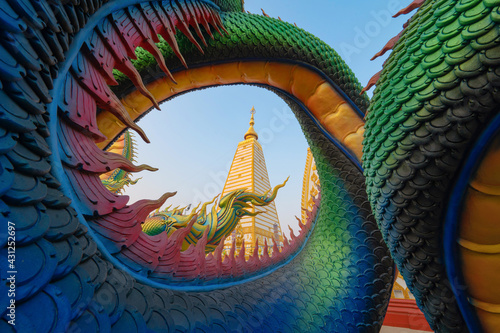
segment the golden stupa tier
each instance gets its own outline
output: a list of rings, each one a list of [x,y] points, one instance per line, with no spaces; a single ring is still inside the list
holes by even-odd
[[[320,185],[318,173],[316,169],[316,165],[312,154],[309,147],[307,153],[305,168],[303,179],[303,187],[301,199],[301,222],[305,223],[307,219],[307,212],[312,211],[314,203],[313,198],[318,196]]]
[[[239,142],[222,192],[222,196],[227,194],[236,189],[241,189],[258,194],[262,194],[271,189],[267,168],[262,147],[258,141],[258,135],[254,128],[254,117],[255,109],[252,107],[251,114],[250,127],[244,136],[244,140]],[[274,202],[265,207],[254,207],[252,212],[260,214],[253,216],[246,216],[242,218],[234,232],[226,239],[225,246],[226,253],[231,247],[233,239],[239,244],[243,239],[247,245],[245,251],[247,256],[253,253],[256,240],[258,240],[262,248],[258,251],[262,251],[265,240],[268,244],[272,244],[275,239],[280,247],[283,241],[282,233],[276,207]]]

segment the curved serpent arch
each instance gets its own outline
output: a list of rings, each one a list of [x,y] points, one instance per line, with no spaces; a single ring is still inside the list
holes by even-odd
[[[149,167],[132,165],[116,156],[100,152],[93,142],[104,139],[95,117],[98,111],[112,113],[123,123],[147,137],[132,120],[119,100],[121,85],[113,93],[106,85],[115,83],[111,70],[115,67],[128,75],[139,91],[155,103],[130,61],[136,46],[142,46],[155,56],[163,71],[169,73],[154,43],[158,31],[172,47],[167,52],[165,64],[176,63],[167,56],[170,51],[189,64],[196,62],[190,44],[198,44],[187,26],[191,26],[195,33],[199,22],[206,35],[211,27],[220,31],[205,49],[215,53],[205,58],[207,63],[216,60],[223,37],[221,15],[225,28],[232,27],[231,38],[245,37],[237,27],[243,21],[261,18],[240,14],[219,13],[216,6],[206,1],[110,2],[99,9],[100,3],[86,1],[77,6],[72,3],[23,2],[16,6],[9,2],[9,10],[20,16],[3,17],[15,38],[34,48],[26,53],[33,57],[26,61],[21,56],[17,74],[15,65],[2,67],[6,88],[2,98],[5,111],[2,126],[7,129],[4,141],[3,185],[4,216],[15,221],[17,248],[17,311],[21,331],[37,327],[39,331],[84,330],[128,330],[183,331],[223,329],[269,331],[278,329],[299,331],[323,329],[345,331],[379,329],[387,302],[392,279],[392,264],[369,210],[358,160],[360,152],[359,120],[346,132],[332,133],[318,129],[303,111],[305,103],[285,86],[276,86],[297,106],[297,114],[318,160],[318,168],[323,181],[322,204],[308,242],[290,259],[282,258],[265,274],[245,275],[231,285],[205,287],[196,282],[188,293],[170,280],[159,286],[155,256],[164,257],[164,239],[148,238],[134,231],[143,215],[162,204],[169,194],[156,201],[142,201],[127,207],[125,197],[110,195],[96,180],[99,174],[117,167],[136,172]],[[362,117],[347,96],[336,88],[340,85],[365,108],[367,101],[357,97],[359,86],[334,52],[311,38],[327,54],[322,58],[331,59],[329,73],[323,73],[312,65],[313,86],[320,86],[324,96],[335,96],[335,106],[357,119]],[[292,26],[265,18],[261,32],[267,32],[273,23],[311,39]],[[144,245],[151,256],[144,261],[134,256],[134,250]],[[176,42],[172,34],[177,27],[190,43]],[[306,54],[318,53],[307,45],[299,45],[297,50]],[[36,17],[30,10],[33,6],[44,10],[44,15]],[[3,321],[1,330],[14,328]],[[32,64],[38,58],[40,66],[23,67]],[[3,293],[1,301],[6,305],[9,301]],[[317,120],[325,128],[330,123]],[[272,59],[266,53],[260,59]],[[151,74],[159,73],[155,65]]]

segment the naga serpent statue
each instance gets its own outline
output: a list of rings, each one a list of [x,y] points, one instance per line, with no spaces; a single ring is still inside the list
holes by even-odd
[[[164,232],[170,237],[177,230],[187,227],[193,218],[196,222],[190,226],[190,231],[185,237],[182,245],[181,250],[187,250],[189,246],[197,244],[206,232],[206,239],[205,252],[209,253],[215,250],[219,244],[224,243],[223,241],[236,227],[241,218],[245,216],[255,216],[263,211],[256,211],[252,212],[246,209],[253,207],[247,203],[249,202],[256,206],[266,206],[273,202],[276,197],[278,190],[286,184],[288,178],[284,183],[275,187],[269,197],[269,191],[261,195],[245,191],[244,189],[234,190],[222,197],[218,205],[221,209],[217,210],[217,204],[213,205],[210,213],[206,215],[206,207],[214,202],[216,197],[210,202],[204,203],[199,211],[195,207],[189,215],[183,215],[179,209],[158,211],[146,218],[142,226],[142,230],[146,235],[154,236]]]
[[[131,173],[121,169],[117,168],[101,175],[100,178],[104,186],[110,191],[116,194],[121,193],[125,186],[134,185],[137,183],[140,178],[135,180],[131,180]],[[134,163],[135,151],[135,143],[131,133],[127,130],[114,142],[112,146],[107,149],[106,151],[121,155],[130,161]]]
[[[500,326],[500,287],[494,283],[500,269],[500,151],[499,132],[500,76],[500,0],[415,0],[402,13],[420,7],[398,35],[383,50],[394,50],[373,82],[377,85],[371,103],[348,67],[332,48],[300,28],[273,18],[245,13],[242,0],[0,0],[0,247],[0,295],[0,332],[109,332],[378,332],[382,324],[392,288],[395,262],[432,328],[439,332],[496,332]],[[282,249],[270,256],[231,254],[221,260],[221,247],[205,256],[204,238],[184,252],[181,245],[196,220],[167,237],[165,232],[151,237],[142,232],[141,223],[173,193],[167,193],[158,200],[142,200],[127,206],[128,197],[113,193],[102,184],[99,176],[118,168],[130,173],[150,169],[105,150],[127,127],[149,140],[136,121],[162,102],[195,89],[232,84],[252,84],[272,90],[288,102],[297,117],[314,156],[321,184],[321,198],[298,237],[292,234]]]

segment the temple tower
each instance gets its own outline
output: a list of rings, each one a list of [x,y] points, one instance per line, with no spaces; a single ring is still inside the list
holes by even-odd
[[[263,151],[258,139],[258,135],[254,128],[254,118],[255,110],[252,106],[251,114],[250,127],[244,136],[244,140],[239,142],[222,193],[223,196],[236,189],[245,189],[250,192],[258,194],[262,194],[271,189]],[[281,245],[282,241],[282,233],[276,209],[275,203],[273,202],[265,207],[253,207],[246,210],[253,212],[263,212],[255,216],[246,216],[241,219],[238,226],[230,237],[226,238],[225,247],[226,252],[231,246],[233,238],[240,239],[243,237],[247,255],[253,254],[254,247],[256,239],[259,239],[260,254],[264,243],[264,239],[267,239],[268,247],[272,247],[272,240],[278,238],[278,244]],[[242,235],[235,235],[240,232]]]
[[[318,173],[316,169],[316,165],[312,154],[309,147],[307,149],[307,153],[305,169],[303,179],[303,186],[301,200],[301,220],[304,225],[307,219],[306,211],[312,211],[314,205],[313,198],[318,196],[320,186]]]

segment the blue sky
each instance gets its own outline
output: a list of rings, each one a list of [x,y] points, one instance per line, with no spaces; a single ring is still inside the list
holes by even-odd
[[[153,111],[138,124],[148,133],[151,143],[146,145],[136,136],[138,151],[137,163],[144,163],[160,168],[156,173],[144,172],[137,174],[133,178],[143,177],[136,185],[128,187],[124,194],[131,196],[130,203],[144,198],[155,199],[165,192],[178,191],[177,195],[166,202],[175,206],[206,201],[221,192],[237,145],[247,130],[252,106],[256,108],[255,125],[263,149],[272,186],[282,182],[290,175],[290,180],[285,188],[281,189],[275,202],[283,231],[289,223],[294,230],[298,230],[294,216],[300,216],[300,199],[307,145],[298,123],[285,103],[274,94],[261,88],[246,86],[232,86],[205,90],[184,95],[161,105],[161,111]],[[247,11],[260,14],[262,7],[269,16],[293,23],[317,36],[335,49],[344,59],[364,86],[372,75],[381,69],[384,58],[373,61],[368,60],[385,45],[388,40],[399,33],[408,15],[394,19],[389,16],[408,5],[410,0],[369,1],[323,0],[297,1],[289,0],[247,0],[245,6]]]

